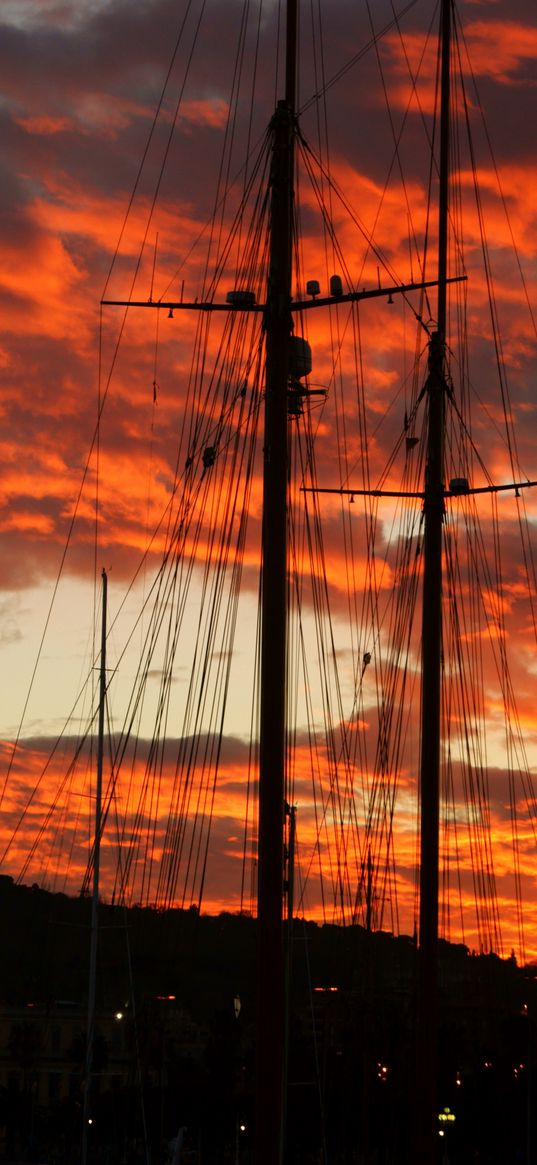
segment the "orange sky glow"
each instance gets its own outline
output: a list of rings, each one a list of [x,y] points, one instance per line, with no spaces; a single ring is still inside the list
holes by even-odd
[[[253,50],[242,63],[245,94],[234,89],[239,20],[233,0],[214,0],[190,61],[194,30],[188,23],[154,124],[178,24],[177,7],[164,0],[46,5],[31,1],[0,16],[4,159],[0,334],[2,530],[0,637],[7,688],[2,721],[2,872],[77,894],[85,877],[90,849],[101,568],[109,574],[110,602],[107,809],[103,864],[104,894],[163,904],[167,874],[177,863],[173,902],[196,905],[205,854],[203,909],[254,910],[259,550],[262,505],[261,448],[262,389],[255,390],[262,336],[261,323],[176,311],[101,308],[100,299],[224,300],[238,259],[262,299],[265,231],[249,236],[254,166],[281,82],[266,63],[276,55],[275,5],[263,5],[263,68],[253,75]],[[364,921],[364,867],[373,852],[377,882],[375,925],[412,935],[416,926],[416,777],[419,753],[419,614],[405,639],[403,602],[421,578],[419,503],[364,501],[360,489],[419,490],[423,463],[418,427],[429,331],[435,327],[435,290],[305,313],[295,329],[309,338],[314,358],[307,418],[293,418],[289,649],[290,795],[298,807],[297,904],[306,915],[325,921]],[[453,941],[537,961],[537,871],[533,784],[537,760],[535,596],[525,578],[535,550],[537,495],[529,489],[520,500],[506,494],[448,501],[446,518],[446,627],[442,826],[442,930]],[[451,476],[472,475],[472,484],[537,478],[536,329],[537,186],[535,153],[537,25],[531,0],[468,0],[458,5],[456,51],[465,87],[455,117],[462,145],[453,162],[450,274],[467,276],[449,301],[451,376],[455,402],[470,401],[475,447],[465,462],[455,423],[445,438]],[[296,197],[301,231],[294,293],[304,297],[306,281],[341,272],[346,289],[435,279],[437,178],[428,189],[436,61],[434,5],[418,0],[397,28],[388,0],[376,4],[372,31],[365,6],[332,0],[325,57],[326,107],[310,100],[320,89],[308,16],[301,14],[300,126],[312,158],[322,160],[314,190],[301,163]],[[493,854],[498,924],[477,890],[473,862]],[[313,485],[354,490],[357,497],[303,493]],[[335,234],[323,233],[320,191],[330,208]],[[482,583],[471,626],[466,615],[476,575]],[[219,715],[223,741],[217,756],[211,733]],[[476,140],[473,158],[466,145],[466,111]],[[214,471],[202,459],[213,446],[219,453]],[[462,300],[468,301],[468,334],[462,337]],[[375,49],[358,51],[388,24]],[[475,536],[479,518],[491,557]]]

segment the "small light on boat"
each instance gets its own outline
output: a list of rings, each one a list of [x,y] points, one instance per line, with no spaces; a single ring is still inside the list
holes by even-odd
[[[245,1132],[246,1130],[246,1125],[242,1124],[240,1124],[239,1128],[241,1132]]]
[[[121,1020],[123,1019],[123,1012],[119,1011],[118,1010],[115,1015],[116,1020],[120,1021]]]
[[[316,280],[308,280],[306,286],[306,290],[307,294],[314,298],[320,293],[320,283]]]
[[[93,1120],[92,1118],[88,1118],[88,1125],[92,1125],[93,1124]]]
[[[440,1129],[439,1132],[439,1136],[442,1137],[445,1135],[445,1131],[442,1129]]]
[[[338,275],[335,274],[330,277],[330,295],[334,297],[341,297],[343,293],[342,278]]]

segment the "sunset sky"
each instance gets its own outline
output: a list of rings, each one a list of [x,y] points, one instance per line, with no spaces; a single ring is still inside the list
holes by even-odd
[[[131,840],[154,813],[156,833],[129,852],[134,871],[165,851],[170,878],[182,820],[181,790],[174,782],[181,736],[195,731],[184,712],[201,611],[203,555],[210,548],[209,519],[200,520],[198,543],[186,525],[207,488],[206,507],[223,508],[231,493],[213,497],[202,470],[187,505],[183,469],[193,439],[185,435],[192,347],[202,347],[198,316],[103,308],[100,299],[203,299],[217,252],[224,256],[214,299],[224,300],[234,260],[247,252],[247,227],[223,244],[281,88],[282,63],[275,69],[279,4],[214,0],[4,0],[0,13],[1,161],[0,363],[2,376],[0,640],[4,678],[2,706],[4,871],[78,892],[86,864],[91,766],[86,745],[75,770],[68,763],[90,713],[98,647],[100,569],[109,573],[111,729],[120,733],[148,631],[168,522],[176,521],[182,558],[196,567],[166,700],[169,741],[159,746],[159,784],[144,784],[161,663],[147,656],[148,687],[125,752],[131,773],[110,807],[110,822],[125,813],[124,860]],[[303,243],[299,280],[318,278],[324,291],[337,258],[347,287],[418,281],[427,219],[428,150],[435,96],[437,6],[432,2],[331,0],[314,8],[300,0],[302,43],[298,102],[304,139],[334,180],[329,203],[339,248],[328,255],[314,195],[302,172],[299,195]],[[533,0],[460,0],[457,11],[463,34],[458,42],[482,200],[476,210],[471,156],[466,148],[457,161],[461,202],[453,201],[454,232],[464,224],[469,330],[478,485],[513,480],[511,459],[523,478],[537,479],[537,147],[537,20]],[[520,755],[503,728],[503,707],[512,697],[494,673],[494,647],[482,656],[487,682],[475,699],[475,717],[487,724],[487,753],[473,752],[474,765],[487,771],[490,800],[478,805],[468,835],[463,835],[464,763],[453,745],[451,778],[466,922],[454,906],[448,932],[475,947],[497,933],[494,920],[475,921],[473,855],[494,853],[503,953],[519,946],[511,838],[516,835],[525,907],[525,954],[537,959],[537,871],[530,785],[519,776]],[[233,658],[204,895],[208,909],[239,907],[245,819],[251,852],[253,805],[245,805],[255,647],[261,490],[258,460],[252,480],[235,640],[227,628],[208,647],[212,660]],[[404,409],[410,407],[414,350],[426,351],[415,297],[411,309],[378,301],[360,308],[360,365],[366,399],[370,484],[377,486],[402,431]],[[503,588],[490,585],[480,617],[496,630],[499,661],[507,654],[530,771],[537,765],[536,664],[532,603],[525,586],[516,502],[499,494]],[[361,442],[352,408],[344,447],[336,401],[348,374],[339,367],[358,342],[349,325],[308,312],[314,358],[313,383],[328,391],[315,416],[319,485],[360,488]],[[356,690],[356,661],[377,648],[376,632],[346,608],[345,551],[339,532],[339,502],[325,497],[327,573],[334,611],[335,656],[341,661],[341,710],[354,731],[366,715],[369,759],[374,758],[379,721],[373,688]],[[362,842],[343,840],[336,823],[315,822],[305,697],[298,677],[295,773],[306,904],[321,918],[320,865],[337,900],[336,852],[349,846],[347,900],[358,894],[353,872]],[[413,698],[395,817],[396,874],[384,874],[385,929],[413,930],[416,725],[419,711],[413,636],[411,647]],[[502,430],[501,381],[492,386],[493,321],[497,324],[517,443],[511,458]],[[354,610],[367,612],[366,520],[353,512]],[[386,546],[390,524],[402,538],[403,520],[393,504],[382,514],[384,566],[379,588],[388,603],[398,569]],[[304,581],[302,622],[313,676],[319,673],[319,651],[310,585]],[[495,314],[491,317],[480,253],[481,213],[486,224],[489,272],[495,283]],[[536,552],[537,495],[528,490],[526,561]],[[325,818],[335,811],[322,745],[317,755]],[[229,431],[245,433],[247,401],[236,394]],[[118,856],[112,828],[105,838],[109,887]],[[366,795],[361,786],[345,804],[344,814],[359,815]],[[137,875],[135,898],[162,879],[158,872]],[[208,837],[206,823],[192,846],[201,869]],[[434,279],[435,218],[432,211],[427,279]],[[332,714],[338,748],[345,741],[335,696]],[[314,719],[323,702],[321,682],[312,679]],[[460,355],[454,339],[452,379],[457,400]],[[206,349],[211,360],[223,335],[215,324]],[[387,471],[386,488],[394,488],[401,467],[395,460]],[[255,346],[240,375],[253,382]],[[60,732],[66,739],[47,765],[46,758]],[[211,801],[211,787],[199,784],[198,800]],[[434,322],[434,293],[422,312]],[[231,451],[220,481],[229,488]],[[252,253],[252,278],[259,279],[259,256]],[[325,917],[337,917],[336,902],[327,903]],[[452,707],[449,718],[464,720],[464,709]],[[493,533],[489,501],[483,528]],[[174,607],[171,581],[163,609]],[[353,772],[366,780],[356,752]],[[220,223],[209,243],[210,220]]]

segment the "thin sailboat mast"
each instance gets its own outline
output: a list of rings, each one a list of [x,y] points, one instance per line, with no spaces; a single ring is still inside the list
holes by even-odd
[[[288,365],[292,318],[291,314],[297,0],[288,0],[286,34],[286,99],[279,101],[272,122],[270,249],[265,321],[266,341],[266,380],[263,489],[260,729],[258,896],[258,967],[255,1165],[277,1165],[282,1160],[285,1063],[285,989],[283,904],[284,884],[284,826],[286,723],[287,569],[288,411]]]
[[[100,872],[100,853],[102,802],[102,785],[104,742],[104,722],[106,691],[106,645],[107,623],[107,575],[103,568],[102,578],[101,662],[100,667],[96,784],[95,799],[93,861],[93,876],[88,1006],[85,1070],[83,1102],[82,1151],[82,1165],[87,1165],[92,1076],[95,1038],[96,993],[96,982]]]
[[[417,1019],[417,1159],[426,1165],[436,1159],[437,1123],[437,1047],[439,838],[441,726],[442,621],[442,535],[444,508],[444,446],[446,377],[445,373],[447,250],[449,182],[451,0],[443,0],[441,11],[441,87],[438,232],[438,288],[437,329],[432,335],[429,346],[428,373],[425,389],[428,412],[427,454],[424,493],[421,734],[420,772],[420,904]]]

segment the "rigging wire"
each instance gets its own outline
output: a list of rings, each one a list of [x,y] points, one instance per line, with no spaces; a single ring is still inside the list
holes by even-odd
[[[315,490],[329,461],[319,444],[328,431],[337,436],[335,463],[342,490],[355,476],[365,490],[393,479],[403,459],[403,482],[417,493],[423,473],[424,444],[413,442],[425,409],[419,387],[423,366],[423,309],[406,304],[417,323],[414,366],[392,398],[409,397],[404,424],[396,426],[385,394],[368,400],[368,353],[363,331],[363,307],[332,306],[325,331],[307,313],[295,323],[318,347],[328,398],[316,412],[306,391],[293,433],[290,527],[292,622],[288,688],[291,728],[289,743],[290,798],[304,786],[302,743],[308,744],[311,817],[299,903],[319,895],[321,916],[347,923],[364,917],[365,870],[370,857],[378,923],[399,932],[409,898],[409,830],[415,819],[416,685],[419,676],[417,615],[423,517],[411,499],[380,512],[379,499],[366,499],[361,520],[341,497],[341,542],[335,550],[335,510],[329,510],[329,534],[322,527],[318,494],[300,494],[301,484]],[[193,358],[184,374],[184,400],[169,498],[144,549],[135,579],[162,545],[163,555],[135,626],[142,632],[134,685],[118,732],[110,730],[111,766],[105,813],[115,817],[121,843],[113,896],[120,901],[202,904],[210,881],[209,843],[215,827],[219,790],[233,789],[232,770],[223,740],[232,693],[236,636],[241,618],[241,585],[247,573],[252,596],[258,563],[250,526],[256,521],[258,428],[262,394],[262,321],[233,313],[221,323],[208,313],[193,328]],[[466,876],[471,868],[477,929],[488,949],[504,942],[491,805],[492,749],[476,740],[488,721],[492,664],[502,704],[512,723],[504,729],[520,950],[525,942],[522,912],[524,865],[523,826],[535,831],[535,808],[523,822],[518,793],[532,797],[531,771],[509,671],[507,608],[512,586],[498,528],[499,508],[494,497],[488,522],[494,554],[488,554],[479,525],[485,510],[476,500],[449,503],[446,519],[446,649],[444,661],[444,926],[470,935]],[[217,296],[238,255],[238,286],[265,296],[260,272],[267,254],[267,136],[256,157],[251,158],[253,76],[248,110],[248,161],[238,196],[231,190],[249,6],[243,5],[216,193],[203,261],[203,296]],[[396,282],[395,264],[376,247],[336,182],[328,142],[327,91],[345,71],[328,81],[321,53],[315,64],[316,151],[299,137],[301,172],[296,188],[320,209],[326,276],[335,265],[355,285],[333,223],[339,207],[348,210],[365,243],[363,263],[373,255]],[[467,290],[462,287],[452,305],[453,367],[457,367],[459,399],[450,396],[446,449],[453,474],[492,478],[475,444],[464,454],[460,428],[468,435],[474,390],[464,349],[469,339],[463,319]],[[253,787],[257,750],[248,744],[248,781],[240,811],[244,831],[236,852],[241,910],[246,899],[247,861],[255,878]],[[513,475],[519,462],[497,306],[493,299],[489,318],[498,358],[504,434]],[[23,867],[28,872],[53,817],[61,820],[56,862],[62,857],[69,818],[60,798],[74,790],[75,767],[62,782]],[[98,409],[98,423],[92,448],[101,477],[100,427],[128,313],[124,313]],[[462,203],[454,194],[451,216],[457,270],[465,270]],[[394,154],[377,213],[399,166],[408,106],[398,131],[391,117]],[[492,263],[478,183],[475,194],[487,280],[492,292]],[[193,673],[177,699],[176,680],[187,633]],[[258,668],[256,630],[249,723],[255,730]],[[380,465],[378,403],[392,445]],[[297,240],[301,221],[297,210],[296,253],[297,287],[302,286],[306,260]],[[524,531],[525,569],[534,578],[531,541]],[[131,287],[133,293],[147,242],[153,202]],[[152,381],[156,386],[160,342],[158,309]],[[478,632],[471,634],[462,599],[470,601]],[[77,747],[77,761],[86,760],[89,726]],[[344,604],[349,640],[342,649],[340,614]],[[143,737],[151,703],[156,717],[151,737]],[[416,231],[407,205],[411,251],[417,251]],[[462,144],[454,143],[454,169],[462,170]],[[409,69],[412,95],[418,94],[419,71]],[[133,642],[134,628],[127,637],[114,676]],[[311,7],[312,29],[321,28],[321,10]],[[160,188],[170,148],[170,136],[156,184]],[[453,866],[455,873],[457,924],[452,917]],[[534,629],[532,581],[525,584]],[[523,501],[516,500],[520,530],[524,525]],[[462,821],[461,786],[465,796],[467,819]],[[100,519],[99,479],[94,520]],[[258,66],[259,14],[254,75]]]

